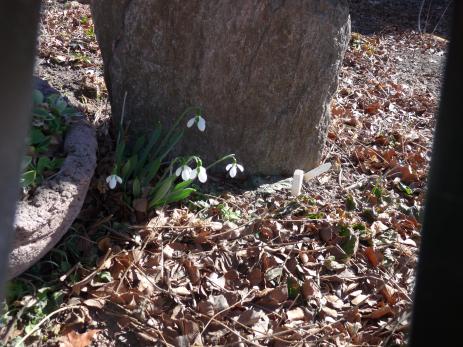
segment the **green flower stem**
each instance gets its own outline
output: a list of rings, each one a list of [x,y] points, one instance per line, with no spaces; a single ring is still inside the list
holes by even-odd
[[[228,155],[223,157],[214,162],[208,166],[206,167],[206,171],[207,170],[221,162],[226,160],[230,158],[233,158],[234,162],[236,162],[235,154],[230,154]]]
[[[180,161],[181,160],[177,157],[175,158],[171,161],[168,169],[170,173],[170,175],[173,175],[173,168],[176,163]]]
[[[190,156],[190,158],[189,156],[185,162],[185,165],[187,165],[192,161],[194,161],[196,165],[202,161],[198,158],[200,157],[194,156]]]
[[[121,116],[119,127],[119,130],[117,138],[116,144],[117,146],[120,142],[121,138],[121,133],[123,133],[123,122],[125,115],[125,109],[127,94],[127,90],[124,95],[123,103],[122,107]]]
[[[199,158],[201,157],[195,156],[192,158],[195,160],[197,168],[198,167],[202,167],[202,160]]]
[[[176,121],[170,130],[168,134],[169,136],[173,131],[179,124],[186,115],[194,111],[201,112],[201,110],[199,107],[193,106],[192,107],[188,107],[180,116]]]
[[[200,111],[202,110],[198,107],[192,106],[194,107],[188,107],[177,119],[166,135],[163,139],[158,147],[158,149],[155,153],[154,156],[156,156],[158,152],[166,143],[174,131],[175,130],[186,115],[194,111]]]

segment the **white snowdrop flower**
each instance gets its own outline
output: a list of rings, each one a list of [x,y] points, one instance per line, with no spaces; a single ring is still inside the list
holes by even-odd
[[[196,124],[199,130],[203,132],[204,131],[206,127],[206,123],[204,118],[202,116],[198,115],[197,115],[193,117],[187,122],[187,127],[190,128],[195,124]]]
[[[106,178],[106,182],[108,185],[110,189],[114,189],[116,187],[117,183],[121,184],[122,182],[122,178],[116,175],[117,174],[112,174]]]
[[[197,176],[201,183],[205,183],[207,180],[207,173],[205,168],[201,166],[198,166],[196,169],[192,170],[192,174],[191,179],[195,179]]]
[[[198,178],[201,183],[205,183],[207,180],[207,174],[206,169],[202,166],[201,166],[197,168],[198,171],[197,176],[198,174]],[[195,172],[196,174],[196,171]]]
[[[177,169],[175,173],[177,177],[178,176],[182,175],[181,176],[184,181],[191,179],[194,179],[196,176],[195,172],[187,165],[183,165],[178,168]]]
[[[192,170],[191,174],[190,179],[194,180],[197,176],[197,169],[192,169]]]
[[[237,169],[239,169],[242,173],[244,170],[243,166],[235,162],[234,163],[228,164],[226,167],[226,171],[228,171],[231,178],[235,177],[237,173]]]

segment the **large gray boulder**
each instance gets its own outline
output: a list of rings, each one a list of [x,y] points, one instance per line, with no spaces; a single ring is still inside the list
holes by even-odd
[[[185,154],[198,154],[208,163],[224,154],[235,153],[249,174],[291,174],[296,168],[309,169],[318,164],[325,139],[330,116],[330,102],[337,86],[337,78],[350,35],[350,22],[346,0],[223,0],[213,1],[191,0],[93,0],[91,3],[97,38],[100,44],[105,65],[105,76],[110,95],[113,114],[116,119],[120,117],[125,92],[127,92],[126,119],[130,120],[132,134],[146,132],[158,119],[167,127],[187,106],[199,106],[203,108],[207,124],[206,132],[189,131],[182,142],[180,151]]]

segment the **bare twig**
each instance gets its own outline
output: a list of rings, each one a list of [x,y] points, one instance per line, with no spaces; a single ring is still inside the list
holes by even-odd
[[[397,321],[394,327],[386,339],[382,344],[382,346],[388,346],[389,341],[401,323],[407,319],[411,316],[411,312],[409,312],[404,315],[401,316]]]
[[[218,312],[211,317],[204,327],[200,334],[202,336],[205,331],[211,322],[220,315],[238,305],[243,303],[245,299],[255,292],[255,290],[252,290],[246,294],[240,301],[238,301],[234,304]]]
[[[450,5],[452,1],[453,0],[449,0],[449,3],[448,1],[447,5],[439,18],[439,19],[436,24],[434,28],[431,33],[431,35],[432,33],[433,35],[436,30],[442,19]]]
[[[230,332],[238,337],[238,338],[243,340],[253,346],[260,347],[262,346],[246,338],[234,330],[224,323],[214,318],[211,320],[220,325],[226,329]],[[197,312],[194,313],[198,314],[206,318],[210,318],[210,317],[201,313]]]
[[[82,307],[78,305],[71,305],[73,306],[68,306],[60,308],[52,312],[45,317],[38,323],[23,337],[15,344],[15,347],[18,347],[22,345],[26,340],[28,338],[40,328],[42,324],[43,324],[53,316],[57,314],[66,310],[78,308]]]

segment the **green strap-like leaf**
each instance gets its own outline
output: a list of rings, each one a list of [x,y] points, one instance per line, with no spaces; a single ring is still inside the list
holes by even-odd
[[[122,169],[122,175],[124,180],[128,180],[134,169],[137,163],[137,161],[138,159],[136,154],[135,154],[128,160]]]
[[[153,147],[157,142],[161,134],[161,127],[158,125],[152,133],[148,142],[140,157],[140,159],[136,169],[135,170],[135,175],[139,177],[139,175],[143,169],[151,151]]]
[[[180,201],[185,199],[190,196],[190,195],[196,191],[194,188],[187,188],[180,191],[174,192],[172,192],[166,199],[167,203],[170,203]]]
[[[174,182],[177,177],[173,175],[172,175],[163,180],[160,186],[157,190],[154,196],[149,205],[150,208],[154,206],[168,194],[171,189]]]
[[[118,143],[116,147],[116,165],[119,167],[121,165],[125,148],[125,143],[121,141],[121,142]]]
[[[183,181],[179,183],[174,187],[173,192],[176,192],[184,189],[188,187],[194,181],[190,179],[190,180]]]
[[[172,149],[179,141],[182,137],[184,132],[182,131],[180,131],[172,135],[172,137],[169,141],[167,145],[163,148],[159,148],[157,149],[155,156],[160,149],[161,151],[161,153],[158,158],[161,160],[163,160]]]
[[[155,177],[159,170],[161,163],[162,162],[158,159],[150,163],[144,173],[145,175],[145,177],[143,179],[143,185],[146,186],[150,183],[151,180]]]
[[[171,193],[169,196],[163,199],[158,200],[158,201],[153,203],[153,200],[152,203],[154,204],[150,204],[150,208],[162,206],[171,203],[181,201],[185,199],[191,195],[193,193],[197,191],[193,188],[187,188],[181,191]]]
[[[137,178],[136,177],[133,181],[132,188],[133,193],[133,197],[136,198],[140,197],[141,193],[141,189],[140,180]]]
[[[133,154],[138,154],[141,150],[145,144],[146,139],[145,136],[140,136],[135,143],[135,144],[132,151]]]

